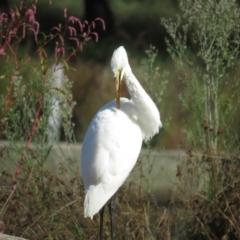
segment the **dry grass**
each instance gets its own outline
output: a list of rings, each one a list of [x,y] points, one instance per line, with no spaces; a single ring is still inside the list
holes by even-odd
[[[77,173],[75,178],[71,179],[69,184],[67,184],[59,177],[57,177],[50,172],[46,170],[43,171],[40,167],[35,167],[34,172],[32,166],[24,166],[24,173],[19,180],[17,188],[13,193],[11,189],[13,176],[6,172],[2,172],[2,179],[11,191],[1,191],[1,217],[3,222],[2,231],[7,234],[25,237],[31,239],[70,239],[74,237],[74,229],[79,227],[74,225],[78,223],[76,220],[82,211],[82,204],[79,204],[83,189],[82,190],[81,182]],[[62,175],[65,170],[62,166],[61,171]]]
[[[232,185],[228,185],[222,189],[218,191],[212,200],[205,197],[205,196],[198,194],[193,198],[189,204],[192,215],[192,222],[187,225],[188,232],[187,233],[188,239],[226,239],[230,239],[235,240],[240,239],[240,222],[239,218],[240,212],[240,182],[239,180]]]
[[[212,163],[205,156],[189,151],[187,157],[184,157],[183,164],[178,166],[176,173],[178,178],[176,185],[179,194],[170,193],[167,207],[160,205],[153,193],[144,191],[141,185],[135,186],[136,182],[148,181],[142,172],[142,160],[147,161],[141,158],[135,169],[134,179],[130,181],[118,191],[116,206],[116,233],[117,239],[215,239],[240,239],[240,221],[239,217],[240,201],[240,172],[238,164],[230,164],[225,161],[217,175],[219,181],[213,186],[209,186],[212,184],[206,170]],[[14,176],[7,171],[3,171],[1,177],[2,187],[0,191],[0,198],[1,232],[29,239],[99,239],[99,215],[94,216],[93,220],[83,218],[83,210],[84,192],[80,173],[78,169],[71,171],[61,164],[55,174],[45,168],[30,164],[24,164],[21,176],[16,191],[12,191]],[[104,235],[106,239],[110,239],[110,224],[109,215],[106,208],[104,220]],[[236,159],[231,163],[237,163]]]
[[[239,216],[240,202],[240,176],[239,159],[230,155],[227,159],[221,155],[213,154],[199,154],[189,151],[188,156],[183,165],[178,167],[178,172],[177,172],[180,184],[180,190],[182,194],[178,200],[181,204],[184,213],[181,224],[184,234],[181,234],[181,239],[231,239],[235,240],[240,238],[240,220]]]
[[[6,234],[22,237],[29,239],[99,239],[99,216],[95,215],[93,220],[83,218],[83,211],[84,192],[80,173],[78,169],[74,172],[70,173],[64,165],[59,166],[58,175],[54,174],[45,168],[35,165],[25,163],[22,169],[22,173],[19,179],[18,185],[15,191],[13,191],[14,175],[7,171],[3,171],[1,177],[1,185],[7,187],[2,187],[0,191],[0,213],[2,225],[0,231]],[[170,230],[173,218],[166,208],[158,205],[156,199],[153,194],[143,193],[141,186],[137,188],[133,186],[133,182],[131,182],[120,189],[117,196],[116,209],[116,229],[117,239],[169,239],[165,237],[170,235]],[[106,208],[104,222],[104,235],[108,240],[110,237],[110,228],[109,215]],[[146,177],[141,176],[143,180]]]

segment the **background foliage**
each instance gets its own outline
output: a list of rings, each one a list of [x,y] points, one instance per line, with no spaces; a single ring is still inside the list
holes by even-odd
[[[218,0],[141,1],[111,1],[110,5],[114,20],[114,31],[109,35],[103,32],[105,25],[100,18],[94,22],[84,22],[83,2],[59,1],[51,5],[47,2],[41,1],[25,6],[32,10],[31,14],[22,14],[15,0],[10,2],[16,17],[8,26],[1,17],[0,34],[0,59],[1,63],[0,76],[0,135],[3,140],[8,140],[8,144],[2,143],[0,151],[1,170],[0,181],[0,231],[32,239],[98,239],[99,216],[92,220],[83,218],[83,188],[78,163],[74,151],[79,151],[79,144],[74,146],[75,140],[81,142],[91,119],[100,106],[112,99],[114,94],[112,77],[109,68],[109,62],[112,52],[118,45],[126,46],[133,71],[159,107],[164,128],[150,143],[145,145],[146,152],[145,157],[140,158],[133,174],[134,181],[130,181],[119,191],[117,206],[117,236],[121,239],[240,239],[239,204],[240,181],[239,160],[239,57],[240,19],[238,2],[231,0]],[[166,148],[182,148],[185,152],[175,170],[177,179],[173,180],[161,169],[154,169],[157,159],[152,158],[153,154],[152,147],[157,149]],[[48,142],[48,121],[53,109],[51,105],[53,96],[60,102],[62,117],[61,140],[68,144],[66,148],[59,143]],[[154,185],[162,183],[152,175],[157,171],[157,175],[163,175],[172,184],[165,205],[160,204],[161,200],[152,191]],[[54,72],[50,69],[54,63],[63,63],[65,70],[63,84],[60,88],[54,85]],[[36,22],[40,22],[40,31],[53,28],[48,23],[54,24],[53,34],[39,34]],[[73,30],[68,28],[74,21],[79,27],[75,36],[71,35]],[[109,237],[109,218],[105,216],[105,236]],[[28,28],[28,37],[22,39],[24,26]],[[122,95],[128,96],[127,89],[123,89]],[[47,160],[52,163],[51,169],[47,167]],[[80,25],[77,18],[82,16]],[[19,31],[13,31],[17,25]]]

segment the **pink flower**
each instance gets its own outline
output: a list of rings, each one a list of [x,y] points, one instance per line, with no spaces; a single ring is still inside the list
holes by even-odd
[[[78,49],[80,47],[80,43],[78,39],[74,37],[70,37],[69,40],[72,40],[76,42]]]
[[[73,16],[70,16],[69,19],[70,22],[74,24],[76,22],[77,22],[82,33],[83,29],[83,26],[80,20],[80,19],[77,18]]]
[[[11,16],[13,22],[15,19],[15,12],[10,8],[9,12]]]
[[[35,22],[35,18],[34,11],[32,9],[28,9],[25,14],[25,15],[29,17],[28,20],[29,18],[29,22],[34,24]]]
[[[101,18],[96,18],[95,21],[100,21],[102,24],[103,30],[107,29],[106,28],[104,20]]]
[[[76,36],[77,35],[76,30],[74,27],[68,26],[69,32],[71,37],[72,36]]]
[[[91,34],[95,36],[95,41],[98,42],[98,34],[95,32],[91,32]]]
[[[8,15],[7,14],[3,12],[3,13],[0,14],[0,23],[5,22],[5,24],[8,20]]]
[[[64,8],[64,18],[67,18],[67,8]]]
[[[1,48],[0,49],[0,55],[6,55],[5,49],[3,47]]]

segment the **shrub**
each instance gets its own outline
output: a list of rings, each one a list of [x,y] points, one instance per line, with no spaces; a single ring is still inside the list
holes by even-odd
[[[184,203],[188,208],[189,219],[184,227],[188,230],[182,239],[239,239],[240,233],[240,223],[233,209],[240,209],[238,198],[240,177],[239,172],[239,125],[235,123],[239,109],[239,79],[237,70],[239,66],[240,16],[238,5],[235,0],[207,0],[185,1],[179,0],[181,14],[176,21],[163,19],[161,21],[166,28],[170,38],[166,39],[168,51],[176,65],[181,71],[179,78],[186,87],[186,91],[180,94],[180,99],[183,105],[191,113],[191,119],[186,126],[186,134],[188,141],[188,148],[187,157],[183,165],[178,167],[178,176],[185,185],[179,190],[184,192]]]
[[[55,138],[49,138],[49,118],[56,113],[60,118],[66,144],[74,142],[73,125],[71,121],[73,108],[75,104],[71,92],[72,82],[66,77],[61,69],[69,69],[68,61],[82,50],[84,44],[91,40],[98,41],[98,34],[94,32],[95,22],[100,21],[105,29],[103,20],[99,18],[90,23],[81,20],[73,16],[68,16],[67,9],[63,11],[65,22],[52,28],[49,34],[39,32],[40,24],[35,17],[37,9],[37,0],[29,4],[25,0],[7,13],[0,13],[0,52],[2,66],[0,72],[1,84],[5,89],[0,97],[0,136],[5,138],[7,143],[1,143],[1,171],[0,175],[1,181],[0,210],[0,231],[8,234],[19,235],[32,239],[68,239],[74,236],[82,237],[81,229],[76,220],[79,210],[84,211],[77,204],[83,191],[79,177],[79,170],[74,169],[74,160],[68,146],[64,148],[58,143],[55,147],[55,156],[51,156],[51,152]],[[25,39],[31,41],[31,35],[36,43],[30,53],[24,53],[23,43]],[[62,85],[56,85],[56,76],[60,71],[62,75]],[[55,41],[55,48],[52,52],[46,47]],[[46,166],[47,160],[53,165],[51,172]],[[8,169],[13,166],[14,172]],[[66,225],[66,216],[69,220]]]

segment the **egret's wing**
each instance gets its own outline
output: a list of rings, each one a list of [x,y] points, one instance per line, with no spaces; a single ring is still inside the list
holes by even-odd
[[[125,114],[122,111],[115,108],[115,100],[101,108],[92,121],[89,127],[83,142],[81,159],[82,167],[82,171],[85,187],[86,188],[91,185],[96,185],[102,182],[108,174],[114,176],[118,175],[127,171],[133,161],[134,164],[139,154],[142,140],[140,133],[139,127]]]
[[[134,120],[122,111],[115,108],[115,101],[108,104],[101,109],[96,115],[92,121],[87,132],[83,143],[81,159],[82,167],[82,173],[86,194],[85,205],[88,205],[87,210],[85,212],[85,216],[91,216],[95,214],[117,190],[123,183],[135,164],[141,148],[142,140],[141,130],[137,124],[135,124]],[[126,109],[126,103],[124,107]]]

